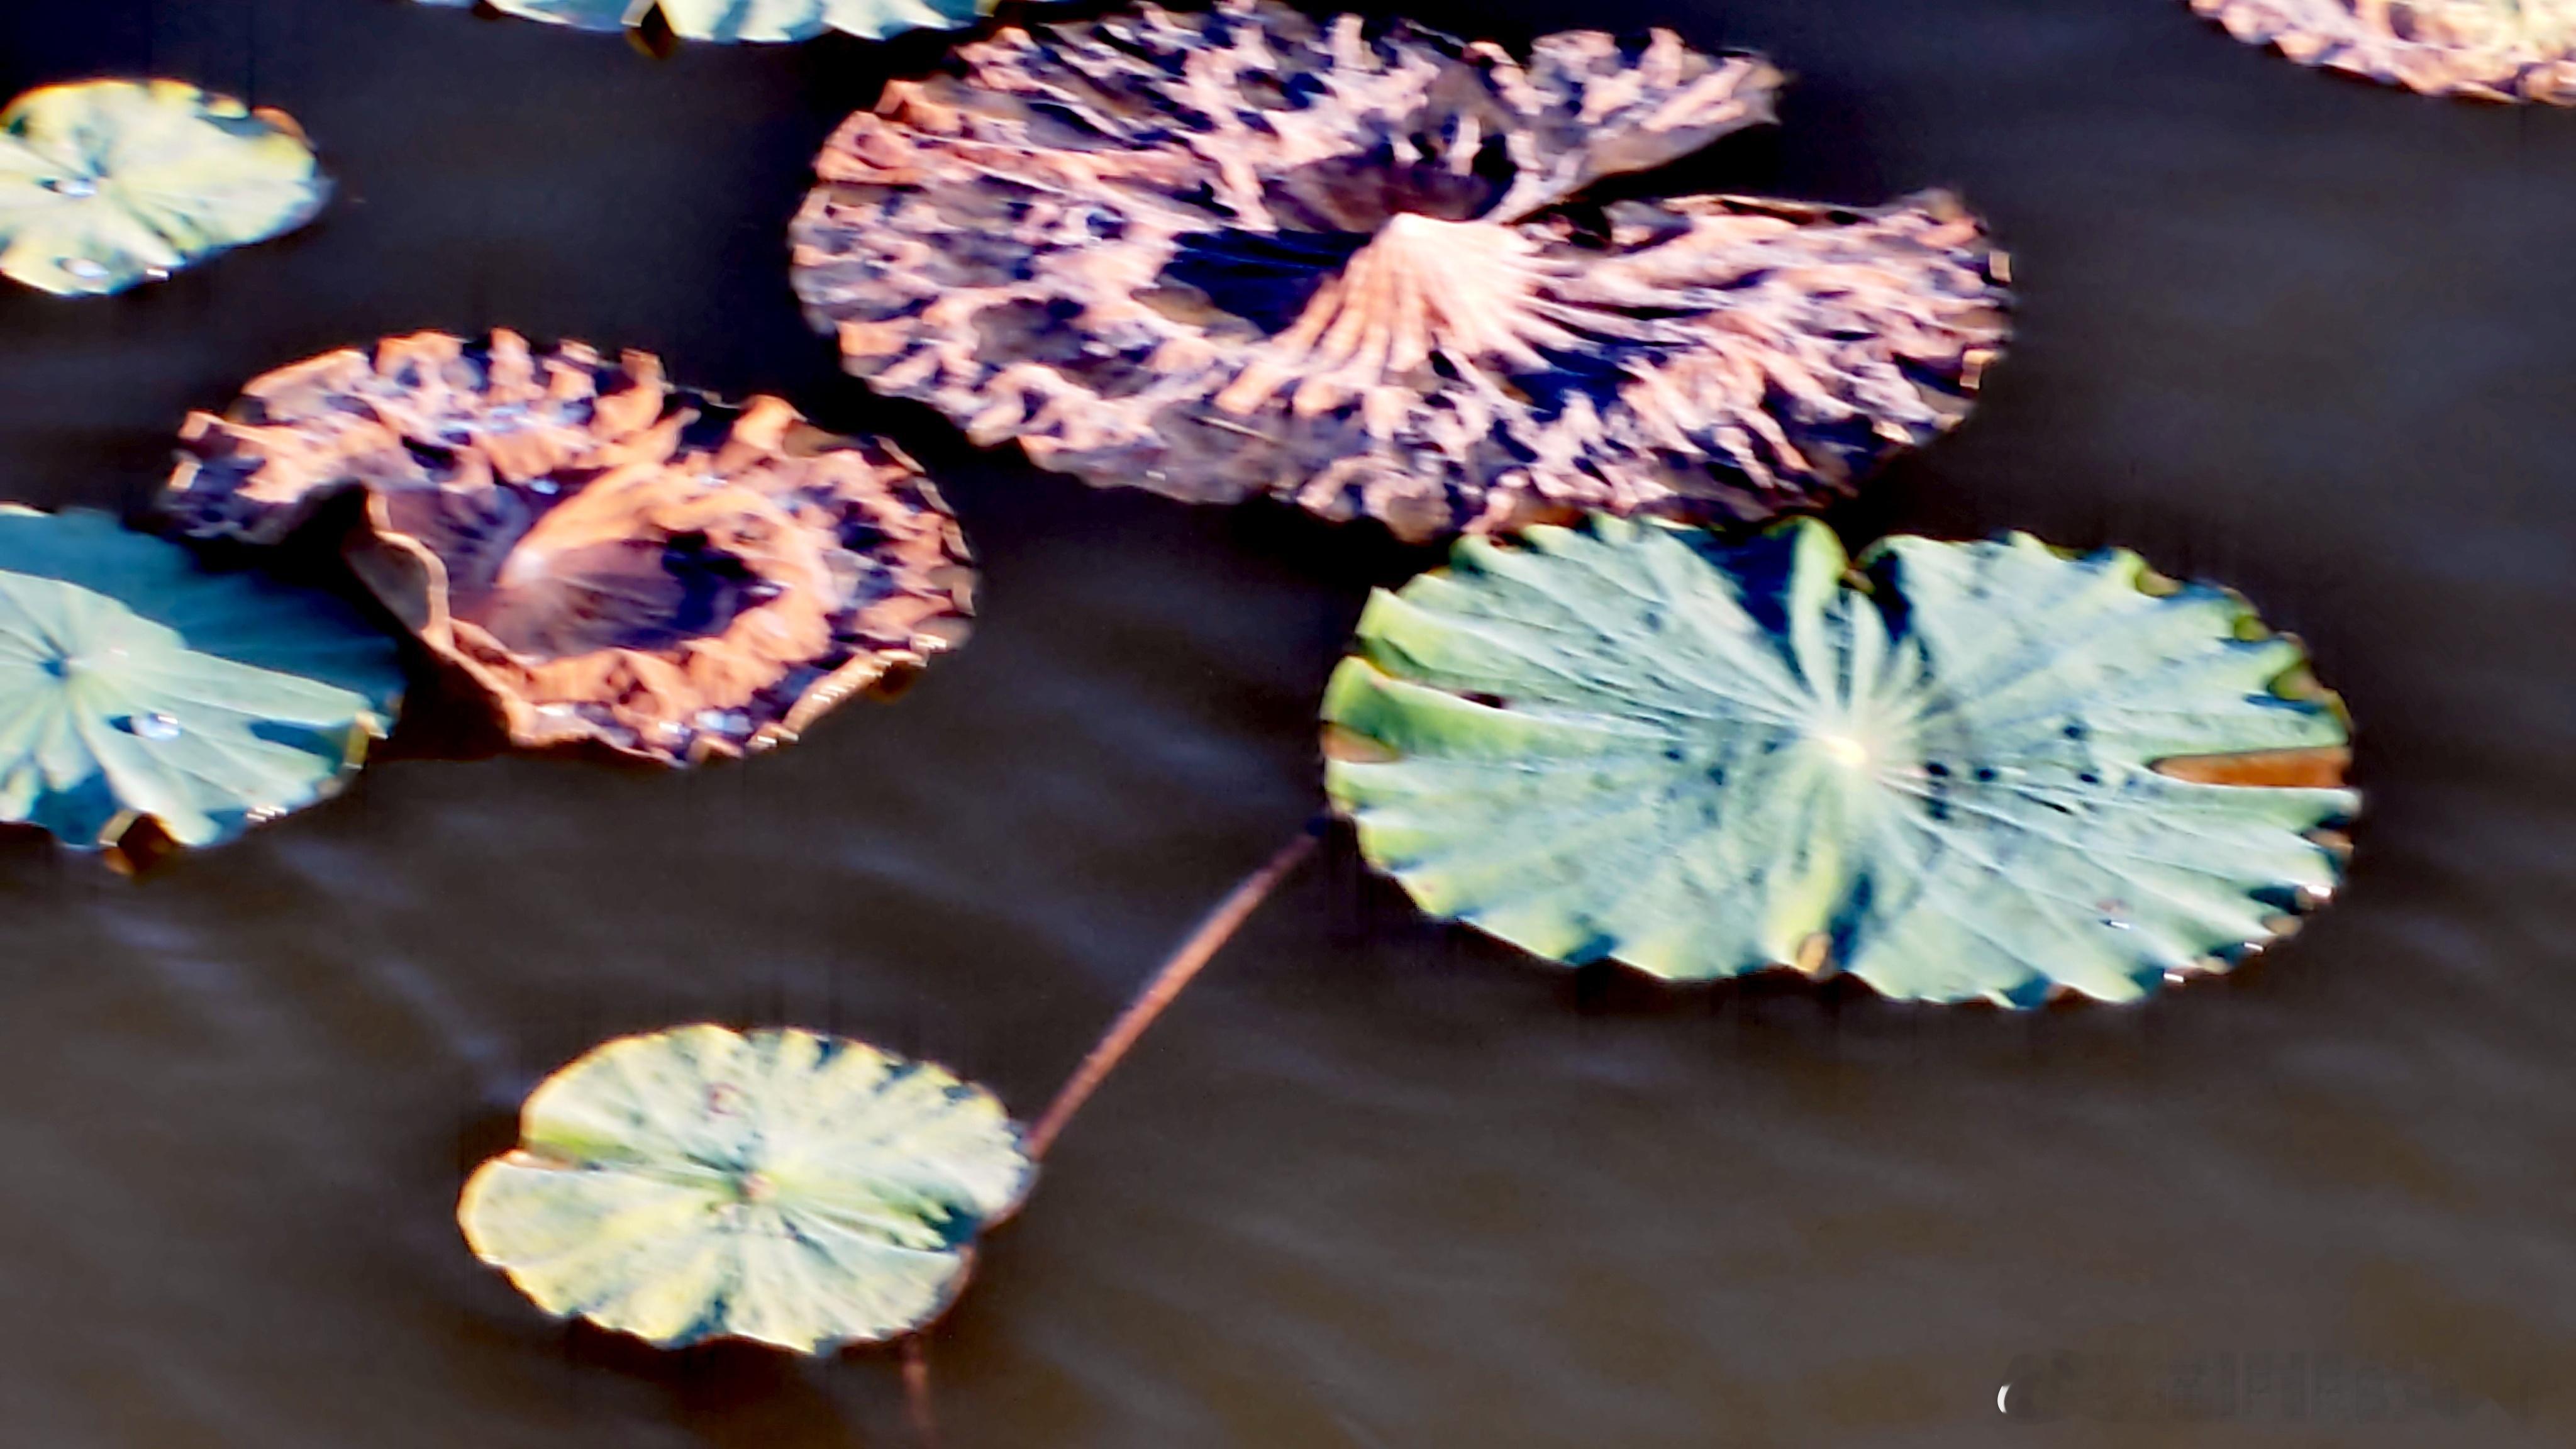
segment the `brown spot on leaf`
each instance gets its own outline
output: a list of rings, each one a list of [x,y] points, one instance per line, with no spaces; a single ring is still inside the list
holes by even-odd
[[[1816,980],[1829,973],[1832,968],[1830,957],[1831,940],[1825,932],[1812,932],[1801,941],[1791,965],[1798,973]]]
[[[1321,748],[1324,758],[1337,762],[1365,764],[1386,763],[1402,758],[1397,752],[1380,741],[1338,724],[1327,724],[1323,727]]]
[[[2153,762],[2152,769],[2169,777],[2194,783],[2229,786],[2293,788],[2342,788],[2345,784],[2351,756],[2348,746],[2322,747],[2167,757]]]

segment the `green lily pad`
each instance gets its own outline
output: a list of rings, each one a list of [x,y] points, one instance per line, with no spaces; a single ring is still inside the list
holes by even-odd
[[[126,530],[107,515],[75,511],[52,515],[0,506],[0,820],[41,825],[78,849],[111,848],[144,819],[181,846],[206,846],[334,793],[390,725],[403,684],[395,644],[336,600],[251,575],[207,573],[181,546]]]
[[[674,35],[685,40],[720,42],[794,42],[837,31],[864,38],[882,38],[916,29],[950,29],[972,23],[992,9],[991,0],[657,0],[489,0],[491,8],[504,14],[588,31],[613,32],[642,25],[657,10]],[[474,0],[424,0],[429,4],[463,7]]]
[[[859,1042],[790,1029],[748,1032],[701,1024],[607,1042],[550,1077],[524,1104],[520,1148],[484,1164],[465,1187],[457,1217],[471,1248],[544,1309],[674,1348],[717,1338],[742,1338],[806,1353],[899,1337],[936,1318],[965,1280],[975,1234],[1014,1210],[1035,1176],[1018,1128],[991,1095],[932,1065],[911,1062]]]
[[[256,110],[176,81],[105,81],[47,87],[22,96],[0,114],[0,274],[56,295],[103,295],[158,279],[216,252],[280,235],[311,220],[331,189],[299,127],[281,112]]]
[[[2070,558],[2025,535],[1971,545],[1893,537],[1851,563],[1825,525],[1803,520],[1738,545],[1677,525],[1594,517],[1578,528],[1532,528],[1517,542],[1467,539],[1448,567],[1373,598],[1325,697],[1328,790],[1372,863],[1396,876],[1423,907],[1564,963],[1614,959],[1669,980],[1722,978],[1777,965],[1847,970],[1890,998],[2031,1005],[2060,988],[2107,1000],[2135,999],[2175,973],[2219,967],[2288,924],[2281,914],[2322,900],[2340,878],[2339,824],[2358,808],[2339,776],[2348,734],[2339,701],[2309,683],[2298,643],[2268,633],[2236,594],[2160,580],[2125,550]]]

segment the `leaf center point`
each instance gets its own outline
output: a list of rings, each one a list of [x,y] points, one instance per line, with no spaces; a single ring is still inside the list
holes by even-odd
[[[1830,761],[1848,770],[1858,770],[1869,764],[1873,754],[1865,743],[1852,735],[1838,732],[1821,731],[1810,736],[1814,743]]]

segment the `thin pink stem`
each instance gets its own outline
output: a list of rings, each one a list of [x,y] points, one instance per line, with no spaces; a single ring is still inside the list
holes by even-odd
[[[1064,1086],[1028,1136],[1030,1156],[1042,1157],[1070,1120],[1162,1012],[1172,1003],[1285,877],[1313,851],[1319,832],[1310,825],[1263,865],[1241,881],[1179,947],[1116,1020]]]
[[[911,1426],[922,1449],[936,1449],[938,1440],[933,1409],[929,1363],[923,1338],[918,1334],[905,1338],[901,1346],[902,1377]]]

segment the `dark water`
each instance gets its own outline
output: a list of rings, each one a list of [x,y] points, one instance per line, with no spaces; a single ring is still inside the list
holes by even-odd
[[[1932,183],[1962,186],[2016,253],[2021,335],[1980,416],[1839,521],[1968,537],[2015,526],[2235,583],[2306,638],[2357,714],[2370,808],[2347,898],[2260,964],[2137,1010],[1937,1011],[1793,984],[1679,993],[1553,971],[1420,922],[1339,847],[1268,909],[1097,1101],[930,1350],[949,1445],[1482,1449],[1768,1445],[2563,1445],[2576,1439],[2576,779],[2576,361],[2576,115],[2443,104],[2303,72],[2205,28],[2178,0],[1748,0],[1682,12],[1638,3],[1427,7],[1426,20],[1515,38],[1559,25],[1675,23],[1692,41],[1762,46],[1799,74],[1782,130],[1685,164],[1682,182],[1863,202]],[[475,752],[470,712],[435,696],[350,796],[132,885],[14,835],[0,852],[0,1441],[33,1449],[635,1449],[906,1444],[896,1366],[881,1354],[809,1366],[737,1349],[668,1357],[542,1321],[458,1242],[452,1197],[533,1080],[603,1035],[701,1017],[833,1026],[943,1058],[1032,1113],[1163,949],[1319,805],[1311,706],[1366,589],[1422,561],[1357,532],[1088,491],[958,447],[925,414],[872,401],[803,328],[785,283],[782,232],[827,127],[940,43],[690,50],[658,64],[620,42],[377,0],[11,0],[0,12],[5,89],[102,72],[174,74],[292,110],[343,184],[319,226],[119,301],[0,294],[0,493],[35,502],[137,503],[158,482],[180,417],[273,365],[396,330],[495,326],[655,350],[696,385],[781,391],[831,426],[893,430],[950,480],[988,571],[983,631],[897,703],[849,706],[790,752],[683,777]],[[2233,1371],[2237,1407],[2204,1422],[2156,1421],[2147,1395]],[[1995,1392],[2016,1373],[2057,1393],[2052,1424],[1999,1416]],[[2059,1350],[2076,1379],[2031,1378]]]

